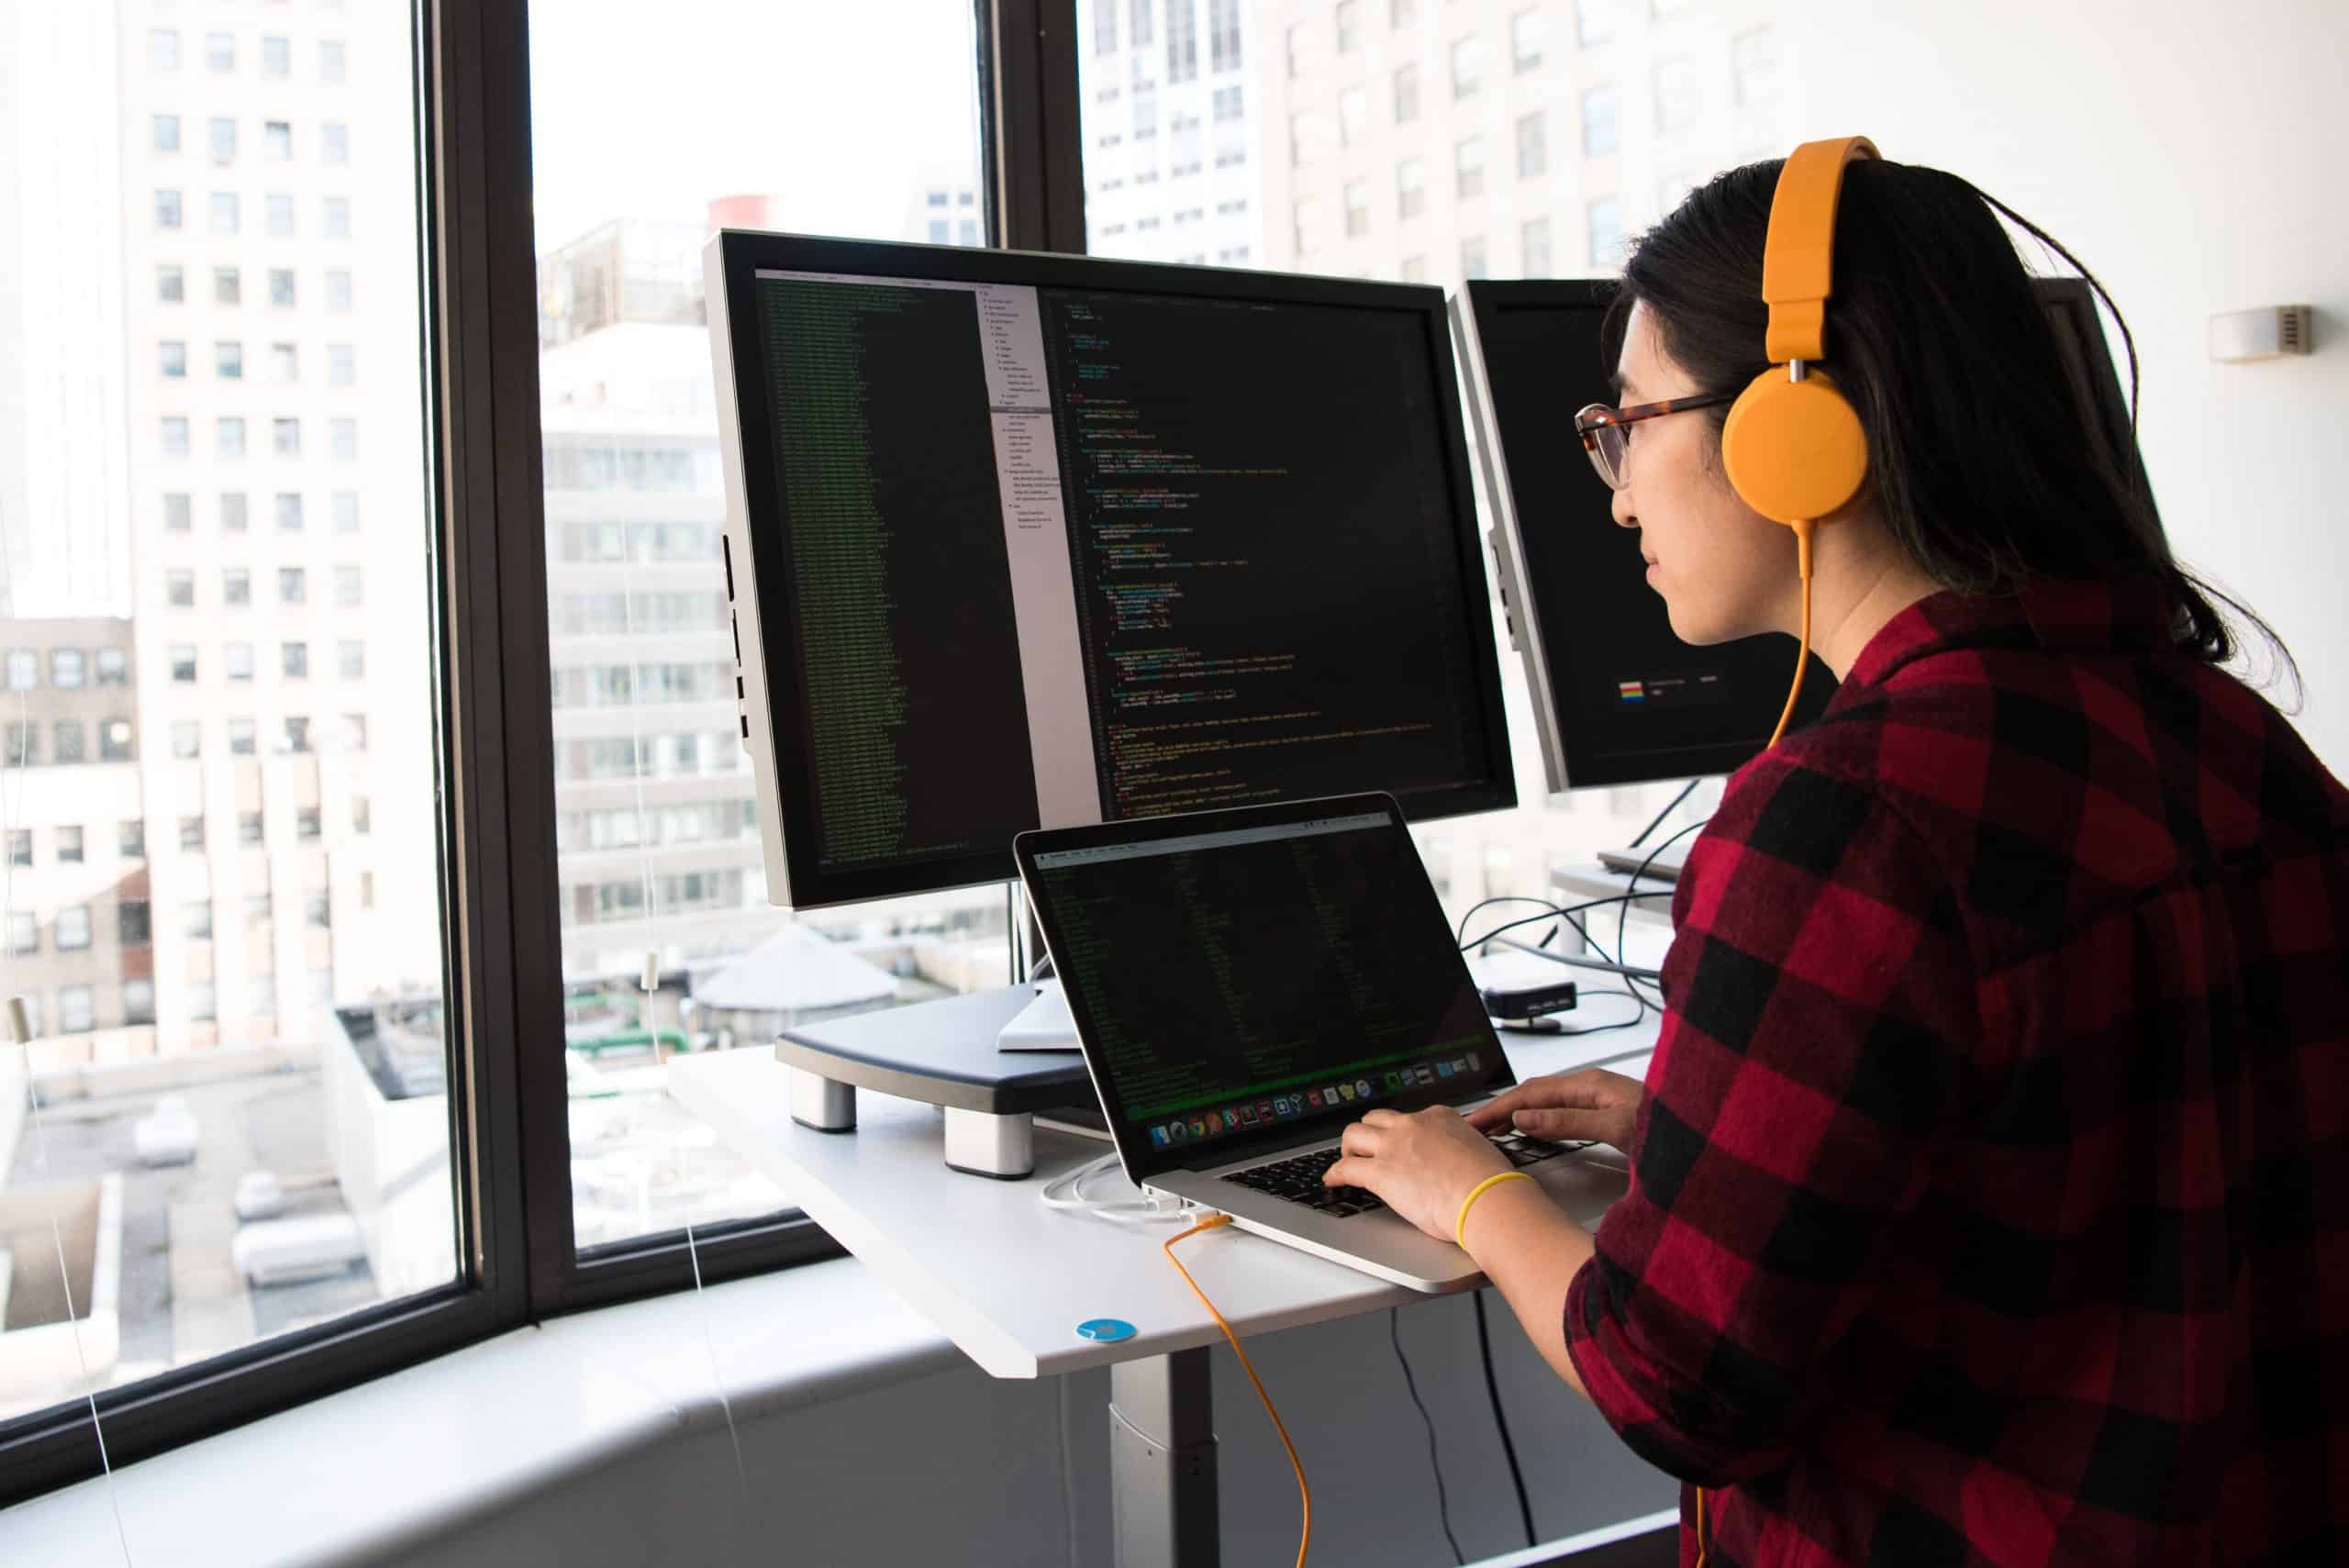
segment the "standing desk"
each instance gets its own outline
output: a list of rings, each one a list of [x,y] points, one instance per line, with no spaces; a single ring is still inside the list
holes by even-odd
[[[1041,1184],[1108,1151],[1108,1144],[1042,1127],[1034,1129],[1034,1174],[1024,1181],[996,1181],[948,1170],[940,1157],[944,1121],[937,1107],[864,1090],[853,1132],[817,1132],[792,1120],[790,1070],[763,1051],[675,1058],[667,1065],[669,1091],[992,1376],[1031,1379],[1106,1365],[1109,1370],[1112,1488],[1118,1568],[1214,1568],[1220,1555],[1208,1352],[1223,1335],[1161,1251],[1178,1225],[1122,1226],[1042,1207],[1036,1195]],[[1182,1257],[1241,1337],[1385,1309],[1422,1298],[1419,1294],[1230,1227],[1184,1242]],[[1652,1014],[1638,1026],[1584,1037],[1501,1037],[1520,1079],[1600,1063],[1634,1077],[1643,1074],[1660,1021]],[[1132,1323],[1134,1337],[1114,1344],[1080,1339],[1076,1325],[1104,1317]],[[1568,1022],[1611,1022],[1628,1004],[1611,999]]]

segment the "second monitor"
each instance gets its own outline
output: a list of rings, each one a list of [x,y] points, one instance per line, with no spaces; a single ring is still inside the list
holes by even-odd
[[[727,551],[746,740],[756,778],[771,898],[801,908],[1008,878],[1017,832],[1230,805],[1384,788],[1415,817],[1508,806],[1514,792],[1450,344],[1440,290],[1050,256],[722,231],[706,254],[729,495]]]

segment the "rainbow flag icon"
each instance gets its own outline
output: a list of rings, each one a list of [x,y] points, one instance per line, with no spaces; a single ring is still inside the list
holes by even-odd
[[[1619,682],[1618,691],[1620,699],[1626,703],[1637,703],[1644,700],[1642,683],[1636,681]]]

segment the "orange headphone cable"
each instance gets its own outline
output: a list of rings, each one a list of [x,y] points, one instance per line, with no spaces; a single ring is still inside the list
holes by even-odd
[[[1235,1332],[1174,1253],[1174,1243],[1203,1231],[1230,1225],[1229,1215],[1212,1214],[1163,1243],[1167,1256],[1224,1333],[1264,1404],[1294,1468],[1300,1492],[1302,1521],[1297,1566],[1303,1568],[1309,1542],[1311,1512],[1309,1490],[1298,1456],[1281,1419]]]
[[[1765,749],[1774,748],[1783,735],[1796,707],[1806,671],[1811,630],[1812,521],[1798,518],[1790,525],[1796,534],[1798,554],[1798,571],[1801,583],[1801,627],[1796,672],[1785,707]]]

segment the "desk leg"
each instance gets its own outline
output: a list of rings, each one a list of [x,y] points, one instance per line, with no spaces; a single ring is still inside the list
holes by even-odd
[[[1218,1485],[1208,1349],[1199,1348],[1112,1365],[1110,1422],[1116,1568],[1219,1568]]]

